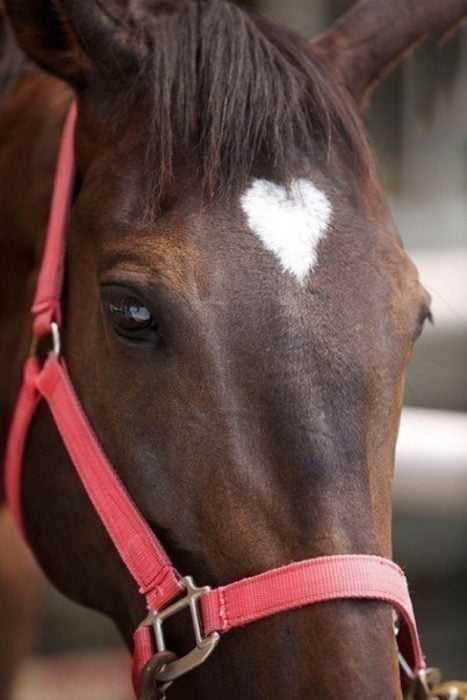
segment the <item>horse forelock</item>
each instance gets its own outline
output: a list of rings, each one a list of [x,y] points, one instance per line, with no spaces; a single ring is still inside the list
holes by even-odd
[[[146,131],[147,169],[159,199],[175,181],[179,163],[191,163],[207,197],[243,189],[252,176],[271,177],[280,184],[287,185],[298,175],[305,174],[309,163],[325,163],[335,155],[352,165],[351,172],[361,183],[371,172],[371,162],[365,137],[350,97],[334,80],[308,43],[300,37],[225,0],[184,0],[147,3],[140,10],[139,22],[144,23],[149,50],[125,89],[119,84],[117,93],[110,89],[110,99],[130,118],[136,101]]]

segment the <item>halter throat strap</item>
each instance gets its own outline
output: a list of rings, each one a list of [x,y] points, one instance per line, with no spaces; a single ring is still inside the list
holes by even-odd
[[[21,510],[21,477],[25,446],[31,422],[41,399],[47,403],[70,458],[91,501],[114,545],[146,601],[148,615],[135,632],[134,665],[135,688],[139,685],[142,669],[155,652],[165,652],[164,621],[185,608],[190,609],[197,646],[184,657],[164,666],[157,679],[166,685],[206,660],[217,644],[221,635],[236,627],[240,627],[281,612],[329,600],[344,599],[378,600],[390,604],[399,612],[402,624],[398,639],[401,652],[407,660],[415,679],[425,667],[406,579],[401,569],[392,561],[376,556],[350,554],[316,558],[294,563],[214,589],[197,587],[190,577],[181,578],[110,463],[91,426],[76,394],[64,359],[60,354],[61,305],[67,230],[75,174],[74,137],[78,109],[73,102],[66,117],[58,159],[43,258],[33,308],[33,345],[48,336],[52,338],[52,349],[43,366],[33,354],[26,362],[22,386],[11,425],[6,455],[6,489],[9,506],[18,525],[24,533]]]

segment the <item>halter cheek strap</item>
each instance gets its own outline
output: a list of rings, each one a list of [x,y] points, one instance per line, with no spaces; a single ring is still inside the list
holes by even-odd
[[[400,650],[409,663],[408,672],[416,679],[425,667],[406,580],[400,568],[391,561],[377,556],[359,555],[326,556],[294,563],[212,590],[208,587],[198,588],[190,577],[181,578],[155,535],[135,505],[104,452],[75,393],[65,362],[60,353],[61,302],[67,229],[74,178],[74,137],[77,115],[76,105],[72,104],[65,122],[55,178],[53,196],[44,252],[33,309],[33,343],[50,336],[53,348],[43,366],[33,355],[25,363],[24,378],[10,430],[6,456],[6,490],[10,509],[24,534],[21,512],[21,475],[25,446],[31,422],[40,400],[46,401],[71,460],[91,501],[119,554],[146,600],[148,615],[135,632],[134,677],[137,689],[143,667],[156,652],[166,651],[163,627],[165,620],[186,608],[190,609],[196,642],[195,648],[185,656],[164,666],[156,677],[162,684],[167,684],[204,662],[214,649],[221,635],[231,630],[284,611],[325,601],[341,599],[368,599],[386,602],[399,612],[402,624],[398,639]]]

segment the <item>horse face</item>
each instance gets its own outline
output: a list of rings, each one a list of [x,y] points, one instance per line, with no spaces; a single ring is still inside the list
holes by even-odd
[[[69,245],[65,355],[83,405],[105,449],[139,508],[163,541],[179,570],[192,573],[200,583],[221,583],[305,557],[352,552],[390,555],[390,506],[394,445],[402,398],[404,370],[427,302],[414,269],[403,251],[375,183],[366,183],[381,206],[368,208],[367,197],[347,192],[345,168],[312,169],[284,187],[267,177],[254,178],[239,192],[206,204],[188,173],[175,184],[169,200],[149,222],[145,202],[144,144],[120,141],[117,149],[92,158],[87,151],[88,136],[83,131],[81,160],[89,163],[74,206]],[[274,685],[303,696],[309,686],[326,695],[331,684],[340,683],[331,671],[315,677],[322,654],[347,658],[349,638],[359,638],[356,667],[368,665],[368,644],[382,646],[376,673],[364,677],[361,693],[369,693],[387,677],[385,692],[392,693],[396,677],[390,609],[374,603],[336,603],[270,620],[244,631],[243,645],[250,651],[251,673],[245,673],[233,638],[222,645],[218,661],[189,680],[200,697],[223,679],[235,656],[234,687],[247,692],[255,677],[268,694],[271,672]],[[35,547],[42,552],[48,528],[60,527],[57,545],[71,547],[79,566],[89,571],[88,584],[76,583],[55,559],[48,564],[68,593],[108,611],[128,635],[142,617],[141,600],[114,553],[68,465],[59,480],[50,477],[48,488],[55,505],[39,526],[31,508]],[[266,663],[279,648],[298,675],[294,683]],[[187,632],[182,628],[174,631],[175,649]],[[343,677],[353,684],[356,672],[353,665]],[[28,497],[37,486],[29,475]],[[319,644],[308,644],[313,634],[319,634]]]
[[[80,120],[77,145],[79,177],[71,219],[66,287],[65,354],[83,406],[108,455],[142,513],[160,537],[177,567],[203,584],[222,583],[306,557],[349,552],[390,555],[391,486],[394,449],[407,361],[428,309],[428,301],[394,228],[361,133],[352,154],[367,167],[355,168],[339,139],[322,144],[315,134],[316,158],[291,158],[287,179],[263,143],[244,178],[207,197],[198,148],[173,152],[173,179],[156,198],[147,139],[158,142],[160,125],[138,87],[123,94],[103,87],[102,75],[85,87],[82,70],[69,79],[79,90]],[[349,686],[361,697],[399,697],[396,653],[390,609],[379,603],[339,602],[285,614],[234,634],[221,645],[215,661],[176,685],[180,697],[246,696],[341,696]],[[128,639],[144,613],[141,599],[86,498],[45,411],[37,419],[25,479],[25,510],[31,542],[48,573],[66,593],[111,615]],[[338,123],[343,113],[356,124],[352,105],[328,101],[328,120]],[[172,632],[174,647],[187,636],[181,622]],[[139,87],[152,76],[146,63],[136,82]],[[332,85],[331,70],[320,64],[321,76]],[[236,126],[234,109],[225,128]]]
[[[345,192],[345,170],[314,170],[292,181],[288,189],[267,178],[255,178],[234,196],[206,204],[189,178],[174,186],[169,204],[147,223],[142,148],[140,154],[123,156],[124,170],[113,167],[114,154],[89,168],[88,179],[100,187],[84,185],[76,204],[70,250],[68,343],[67,354],[86,407],[111,458],[153,526],[170,534],[170,545],[198,556],[217,581],[232,577],[231,561],[240,561],[250,572],[303,556],[344,551],[390,552],[390,508],[393,453],[403,391],[404,370],[429,305],[415,270],[403,250],[375,183],[371,199],[380,198],[379,212],[369,211],[364,198]],[[199,545],[189,542],[194,532],[205,532]],[[240,522],[246,530],[237,538]],[[210,531],[217,533],[209,545]]]

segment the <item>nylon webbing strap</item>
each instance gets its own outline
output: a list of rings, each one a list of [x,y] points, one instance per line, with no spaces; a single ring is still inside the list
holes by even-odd
[[[141,593],[145,595],[149,607],[156,609],[162,608],[182,591],[178,575],[162,547],[131,499],[126,489],[112,467],[86,418],[72,386],[63,360],[59,362],[54,358],[50,358],[37,379],[37,388],[48,404],[58,429],[83,485],[98,514],[122,559],[137,583]]]
[[[424,660],[418,637],[413,609],[404,572],[394,562],[381,557],[366,555],[335,555],[304,560],[220,587],[207,593],[201,601],[205,634],[215,631],[222,633],[283,611],[331,600],[356,599],[372,599],[391,604],[400,612],[406,625],[405,630],[410,635],[409,644],[414,667],[424,667]]]
[[[35,297],[32,309],[34,316],[34,338],[41,338],[49,333],[52,320],[61,323],[61,298],[63,281],[66,243],[66,231],[71,204],[75,173],[74,136],[77,117],[77,107],[74,101],[70,107],[66,117],[59,149],[47,232],[41,267],[37,284]]]
[[[357,555],[335,555],[301,561],[223,586],[208,592],[200,599],[201,615],[205,636],[215,632],[224,634],[231,630],[289,610],[333,600],[375,600],[390,604],[400,612],[402,624],[398,638],[399,649],[408,660],[415,673],[426,667],[418,636],[414,614],[404,572],[393,562],[377,556]],[[153,634],[149,627],[139,627],[135,634],[134,668],[133,673],[136,687],[144,667],[155,652]]]
[[[37,409],[41,397],[35,386],[35,379],[39,371],[39,364],[35,357],[30,357],[25,364],[21,389],[16,403],[15,410],[9,432],[5,458],[5,486],[7,502],[11,513],[18,527],[26,539],[21,506],[21,478],[26,442],[31,422]]]

